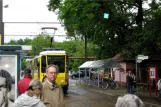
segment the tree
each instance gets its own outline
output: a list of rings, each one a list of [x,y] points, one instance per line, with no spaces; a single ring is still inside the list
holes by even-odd
[[[101,57],[99,58],[109,58],[121,52],[126,53],[126,58],[129,57],[133,58],[139,54],[143,54],[148,55],[155,52],[160,51],[160,42],[157,40],[160,40],[160,33],[159,29],[160,25],[155,22],[160,22],[159,20],[161,11],[160,3],[155,0],[150,0],[153,2],[149,3],[145,0],[90,0],[62,0],[64,1],[58,0],[50,0],[48,7],[50,11],[58,11],[59,19],[64,22],[64,25],[67,30],[69,36],[75,36],[74,33],[75,29],[78,35],[84,39],[86,34],[89,41],[90,40],[97,45],[98,54],[96,55]],[[103,19],[103,13],[105,12],[109,13],[109,19]],[[143,5],[145,3],[149,4],[149,8],[144,8]],[[155,49],[153,48],[155,45]]]
[[[41,35],[39,35],[33,39],[31,44],[33,48],[31,52],[31,53],[35,55],[39,55],[39,54],[42,50],[44,48],[50,48],[50,37],[47,35],[39,34]]]
[[[31,39],[27,38],[23,39],[25,40],[21,39],[20,39],[16,41],[17,40],[12,40],[8,43],[5,44],[10,45],[30,45],[32,41]]]

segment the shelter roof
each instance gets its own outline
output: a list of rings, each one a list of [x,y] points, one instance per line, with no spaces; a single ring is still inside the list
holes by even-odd
[[[90,68],[116,68],[114,67],[119,68],[122,66],[118,63],[118,62],[112,59],[107,59],[103,60],[98,60],[92,63],[89,67]]]
[[[9,51],[13,52],[11,51],[20,52],[20,57],[22,58],[23,57],[28,53],[29,53],[30,50],[32,50],[32,46],[30,45],[1,45],[0,47],[0,51],[6,51],[11,52]]]
[[[120,63],[112,59],[105,59],[104,61],[104,65],[101,67],[106,68],[116,68],[114,67],[118,68],[122,68],[121,67]]]
[[[77,68],[89,68],[90,65],[96,61],[87,61],[85,62],[81,65]]]

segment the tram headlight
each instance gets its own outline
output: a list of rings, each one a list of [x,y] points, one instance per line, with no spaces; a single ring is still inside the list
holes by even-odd
[[[61,80],[61,83],[65,82],[63,81],[65,80]]]

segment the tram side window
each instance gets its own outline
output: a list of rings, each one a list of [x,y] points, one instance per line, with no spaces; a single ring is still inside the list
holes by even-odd
[[[45,73],[46,71],[46,56],[42,56],[42,70],[41,68],[42,71],[40,72]]]

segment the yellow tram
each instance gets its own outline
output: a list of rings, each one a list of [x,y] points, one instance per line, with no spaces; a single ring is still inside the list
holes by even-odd
[[[59,67],[59,71],[57,76],[56,83],[62,86],[64,92],[66,93],[68,90],[68,82],[69,84],[68,79],[69,79],[68,72],[68,56],[66,51],[65,50],[50,48],[45,48],[47,49],[43,49],[43,50],[39,55],[34,57],[30,62],[32,71],[32,74],[33,78],[38,78],[43,82],[45,78],[46,68],[49,65],[53,64],[58,66]]]

